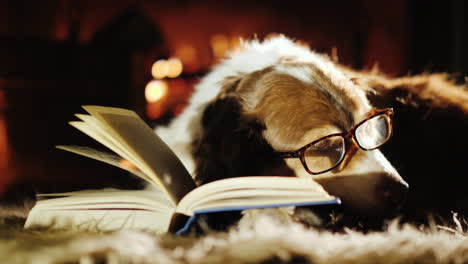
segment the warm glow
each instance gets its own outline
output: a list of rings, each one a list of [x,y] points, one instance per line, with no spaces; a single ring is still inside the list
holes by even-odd
[[[182,73],[183,67],[181,60],[177,58],[172,58],[167,61],[169,71],[168,69],[168,71],[167,76],[171,78],[175,78],[179,76]]]
[[[168,91],[168,87],[166,82],[161,80],[152,80],[146,85],[145,92],[145,97],[147,101],[147,102],[152,103],[156,102],[162,98],[166,95]]]
[[[164,103],[158,102],[156,103],[148,103],[146,106],[146,112],[147,116],[151,119],[156,119],[160,117],[164,113],[165,107]]]
[[[0,78],[0,176],[0,196],[6,191],[10,184],[14,183],[14,174],[11,168],[10,159],[10,150],[8,142],[8,134],[7,121],[4,114],[6,107],[6,100],[4,90],[5,87],[3,86],[4,82]]]
[[[231,35],[231,43],[230,41],[231,48],[229,49],[233,50],[237,50],[239,48],[241,41],[241,37],[237,35],[233,35],[232,37]]]
[[[125,159],[121,159],[119,162],[119,167],[124,169],[131,170],[138,170],[138,169],[134,164],[129,161]]]
[[[169,63],[165,60],[158,60],[152,65],[151,72],[152,76],[156,79],[162,79],[166,77],[168,75],[169,71]]]
[[[196,62],[196,51],[194,47],[190,45],[187,44],[179,46],[176,51],[176,56],[180,58],[184,65],[187,64],[195,64]]]
[[[200,60],[199,62],[197,56],[197,51],[193,45],[189,44],[178,44],[180,45],[176,48],[174,56],[178,57],[181,61],[183,65],[183,71],[187,73],[193,73],[198,71],[200,67]]]
[[[211,41],[211,44],[214,56],[219,58],[224,56],[229,49],[230,47],[230,42],[228,38],[225,35],[219,34],[212,36],[210,43]]]

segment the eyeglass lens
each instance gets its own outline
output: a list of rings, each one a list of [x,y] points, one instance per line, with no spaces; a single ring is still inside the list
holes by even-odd
[[[335,136],[326,138],[312,145],[305,151],[304,156],[305,162],[307,166],[312,172],[317,173],[327,170],[337,165],[341,161],[345,154],[345,142],[343,137],[339,136]]]
[[[380,146],[386,142],[390,136],[390,121],[388,116],[384,115],[379,115],[370,119],[363,123],[358,127],[356,128],[355,133],[355,137],[358,143],[362,148],[367,149],[374,149]]]

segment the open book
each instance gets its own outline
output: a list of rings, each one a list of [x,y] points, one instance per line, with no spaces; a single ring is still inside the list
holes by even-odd
[[[112,189],[94,190],[38,195],[38,201],[29,214],[25,224],[26,228],[39,227],[114,230],[123,228],[148,229],[158,232],[184,233],[198,215],[216,212],[244,210],[254,208],[268,208],[272,207],[335,204],[339,203],[339,199],[329,195],[320,185],[311,179],[292,177],[260,176],[229,178],[198,186],[175,154],[135,112],[123,109],[97,106],[83,106],[89,115],[76,114],[81,121],[70,122],[71,125],[104,145],[116,154],[113,154],[78,146],[58,146],[58,148],[104,162],[124,169],[147,182],[153,186],[144,190],[122,190]]]

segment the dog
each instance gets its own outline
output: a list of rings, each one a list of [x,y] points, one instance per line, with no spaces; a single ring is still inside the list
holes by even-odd
[[[309,177],[320,183],[327,192],[340,198],[345,206],[354,214],[376,216],[392,214],[401,207],[409,186],[390,163],[378,149],[364,150],[357,142],[353,132],[347,133],[348,138],[343,139],[346,149],[341,161],[328,171],[318,174],[309,173],[299,158],[286,158],[280,153],[290,153],[322,137],[355,129],[355,125],[369,117],[375,109],[366,96],[372,92],[368,86],[359,84],[356,78],[362,78],[362,73],[353,71],[336,63],[324,55],[318,54],[284,36],[277,36],[264,41],[257,40],[242,42],[241,47],[213,68],[211,72],[199,82],[185,111],[167,126],[157,128],[156,132],[177,154],[199,184],[230,177],[259,175]]]

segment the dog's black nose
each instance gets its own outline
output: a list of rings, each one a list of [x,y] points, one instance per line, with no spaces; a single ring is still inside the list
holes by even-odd
[[[376,192],[376,196],[381,202],[383,206],[383,210],[390,214],[394,213],[395,211],[399,210],[406,198],[406,196],[409,186],[404,180],[400,179],[395,179],[391,177],[387,177],[383,176],[380,180],[377,185]]]

